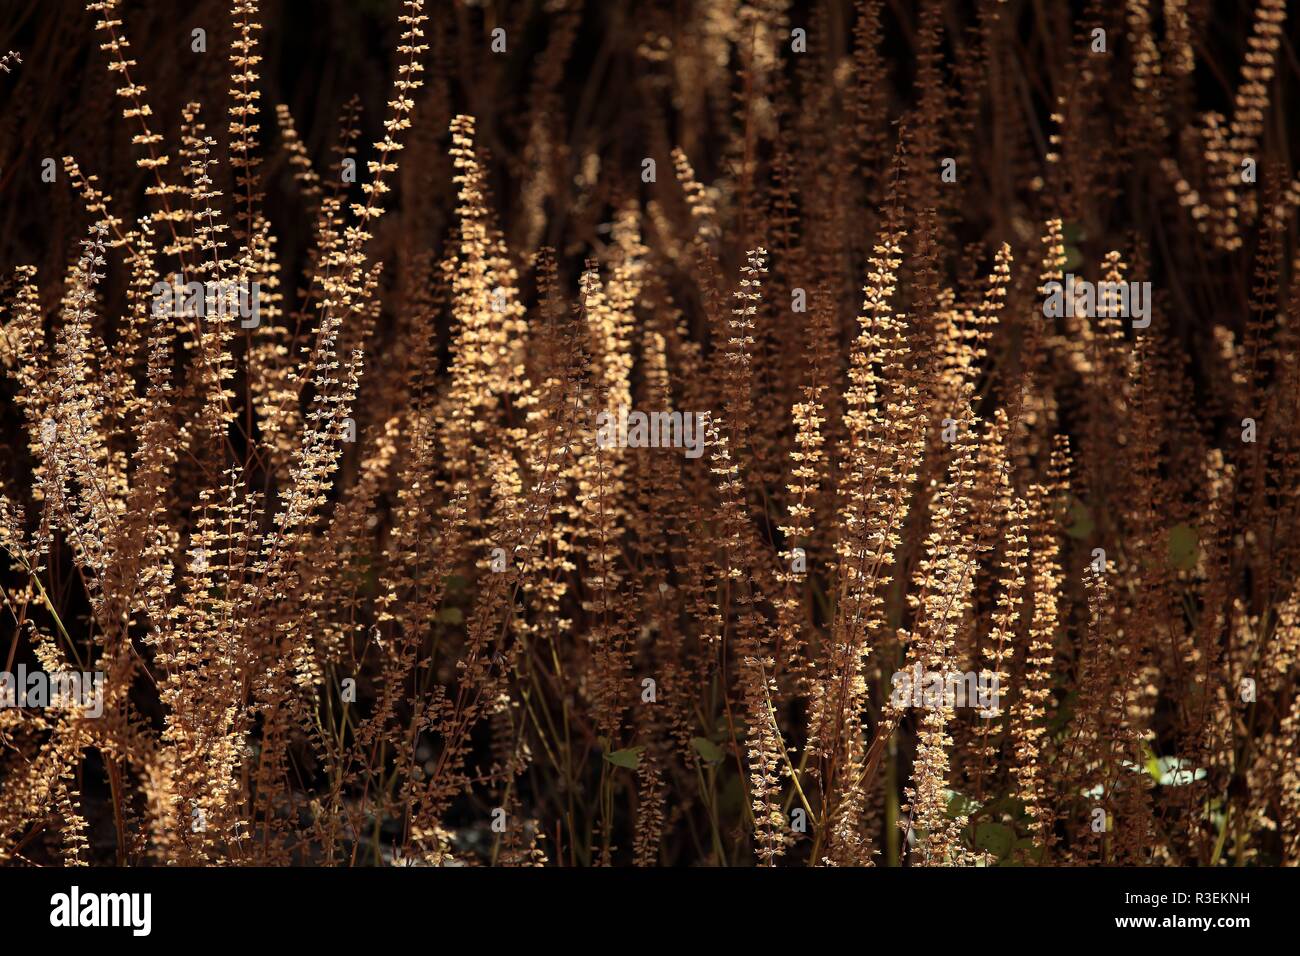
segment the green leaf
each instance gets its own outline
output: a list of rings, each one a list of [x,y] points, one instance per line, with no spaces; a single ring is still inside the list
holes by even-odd
[[[1169,529],[1168,548],[1169,560],[1172,566],[1181,570],[1191,570],[1196,566],[1199,554],[1199,537],[1196,529],[1186,524],[1179,524]]]
[[[1072,521],[1065,531],[1070,537],[1081,540],[1089,537],[1095,528],[1095,523],[1087,506],[1077,498],[1072,498],[1070,503],[1068,517]]]
[[[702,759],[709,763],[719,763],[723,761],[725,755],[721,748],[709,739],[702,737],[692,737],[691,742],[693,747]]]
[[[1015,833],[1011,828],[1001,824],[989,822],[983,822],[977,827],[975,833],[975,841],[976,847],[988,851],[1000,859],[1006,857],[1014,845],[1016,837]]]
[[[1055,737],[1065,730],[1073,719],[1078,695],[1076,690],[1066,690],[1058,684],[1058,692],[1062,694],[1056,713],[1045,721],[1049,733]]]
[[[1159,760],[1153,753],[1148,750],[1144,764],[1146,772],[1155,780],[1159,783],[1162,773]]]
[[[738,816],[746,811],[747,801],[745,788],[740,774],[727,774],[718,797],[717,807],[720,814],[724,817]]]
[[[1063,229],[1064,248],[1066,259],[1064,267],[1067,272],[1072,271],[1082,264],[1084,258],[1077,244],[1086,239],[1085,230],[1077,223],[1066,223]]]
[[[978,816],[991,816],[996,817],[1005,813],[1017,819],[1028,820],[1027,809],[1023,801],[1016,797],[1008,796],[995,799],[978,809]]]
[[[980,809],[979,803],[953,790],[945,789],[944,793],[947,798],[946,812],[949,818],[956,818],[963,815],[970,816]]]
[[[1036,845],[1035,840],[1031,837],[1021,838],[1016,840],[1013,846],[1013,851],[1018,851],[1015,855],[1019,856],[1023,855],[1036,862],[1041,862],[1043,857],[1043,847]],[[1022,865],[1018,863],[1014,865]]]
[[[632,769],[638,769],[640,753],[644,750],[644,745],[604,753],[604,759],[616,766]]]
[[[457,625],[463,623],[463,614],[460,608],[454,607],[448,607],[441,610],[438,615],[438,620],[442,623]]]

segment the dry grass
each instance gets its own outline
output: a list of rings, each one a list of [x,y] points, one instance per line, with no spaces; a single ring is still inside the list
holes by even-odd
[[[13,864],[982,865],[1293,865],[1300,862],[1300,434],[1300,288],[1295,287],[1296,140],[1283,115],[1300,77],[1280,0],[1218,11],[1202,0],[1081,4],[740,0],[679,3],[371,3],[392,39],[388,94],[328,101],[338,82],[308,71],[336,126],[280,103],[293,10],[276,2],[199,3],[191,25],[149,4],[99,0],[69,24],[14,15],[0,47],[32,45],[0,59],[4,192],[0,344],[6,460],[0,472],[4,669],[102,671],[104,709],[0,707],[0,860]],[[1152,283],[1147,326],[1101,308],[1047,315],[1066,273],[1094,282]],[[597,417],[622,410],[685,414],[678,449],[604,442]],[[909,673],[996,680],[1001,696],[977,708],[949,698],[922,707],[892,691]],[[256,316],[156,292],[172,278],[258,292]],[[53,121],[60,90],[83,90],[75,124]],[[192,78],[168,65],[208,25]]]

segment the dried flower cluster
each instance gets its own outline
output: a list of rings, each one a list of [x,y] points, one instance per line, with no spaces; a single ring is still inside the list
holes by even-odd
[[[103,707],[0,705],[0,862],[91,865],[1300,865],[1300,313],[1297,148],[1280,105],[1300,93],[1284,0],[1252,0],[1229,12],[1201,0],[1032,4],[1001,0],[719,0],[341,4],[291,44],[361,21],[388,43],[389,90],[343,95],[330,68],[288,60],[289,6],[272,0],[202,1],[183,23],[169,4],[98,0],[43,25],[0,23],[0,120],[1,670],[102,672]],[[1077,278],[1099,297],[1048,307]],[[616,443],[599,438],[601,413],[627,431]]]

